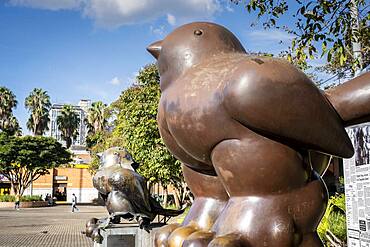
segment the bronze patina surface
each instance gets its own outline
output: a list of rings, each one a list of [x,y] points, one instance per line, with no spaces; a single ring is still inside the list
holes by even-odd
[[[155,199],[151,197],[147,187],[146,181],[141,175],[136,172],[138,165],[132,158],[125,148],[114,147],[107,150],[102,154],[100,166],[93,178],[93,185],[99,192],[104,201],[110,216],[108,219],[99,220],[94,218],[89,220],[86,225],[86,235],[96,240],[96,242],[101,242],[99,233],[99,229],[107,227],[110,222],[119,223],[121,218],[137,221],[141,227],[147,228],[152,220],[158,215],[175,216],[180,214],[185,210],[171,210],[162,208],[160,204]]]
[[[158,120],[161,135],[170,151],[184,163],[184,176],[196,199],[183,224],[166,226],[156,235],[156,246],[199,246],[288,247],[292,246],[307,247],[324,246],[315,231],[327,205],[327,189],[321,178],[333,156],[349,158],[353,155],[353,147],[344,127],[356,123],[367,121],[370,116],[370,77],[368,73],[330,90],[323,92],[302,72],[283,59],[248,55],[236,37],[224,27],[213,23],[195,22],[177,28],[164,39],[149,46],[148,51],[157,59],[161,78],[160,85],[162,93],[159,105]]]

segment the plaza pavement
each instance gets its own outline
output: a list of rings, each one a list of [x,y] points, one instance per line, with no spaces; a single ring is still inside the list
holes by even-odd
[[[84,231],[86,221],[93,217],[101,218],[107,216],[105,208],[100,206],[84,206],[78,205],[80,211],[76,213],[71,213],[70,206],[66,205],[60,205],[53,207],[20,209],[19,211],[9,208],[0,208],[0,247],[87,247],[93,246],[93,242],[80,232]]]

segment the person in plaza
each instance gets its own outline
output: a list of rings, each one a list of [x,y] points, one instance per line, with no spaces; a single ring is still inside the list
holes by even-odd
[[[20,196],[18,193],[15,197],[15,209],[18,210],[19,210],[20,206]]]
[[[77,198],[75,194],[73,192],[72,197],[72,213],[76,211],[75,210],[79,211],[79,210],[76,205],[77,205]]]
[[[45,199],[45,200],[48,204],[48,206],[52,206],[53,204],[53,200],[51,195],[50,194],[46,194]]]

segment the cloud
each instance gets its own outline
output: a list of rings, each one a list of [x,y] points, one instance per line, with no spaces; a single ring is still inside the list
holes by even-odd
[[[278,42],[283,41],[281,42],[291,41],[294,37],[294,35],[287,33],[287,32],[275,29],[268,29],[266,30],[257,30],[247,33],[248,38],[253,41],[272,42]]]
[[[232,4],[233,5],[232,7],[231,4],[228,0],[226,3],[225,10],[226,8],[226,11],[230,12],[234,12],[234,7],[236,5]]]
[[[136,83],[137,81],[137,77],[139,74],[139,72],[137,71],[135,72],[133,72],[127,79],[129,85],[132,85]]]
[[[174,26],[176,23],[176,17],[170,14],[167,14],[167,20],[170,25]]]
[[[149,0],[107,0],[103,1],[99,0],[90,0],[84,9],[84,15],[95,20],[96,24],[103,27],[118,27],[124,25],[128,25],[136,23],[143,23],[152,21],[164,16],[166,16],[169,24],[173,24],[177,19],[184,20],[202,18],[210,18],[221,8],[218,0]]]
[[[80,8],[82,4],[85,0],[9,0],[9,4],[13,6],[19,6],[35,8],[41,9],[54,10],[72,9],[76,9]]]
[[[125,25],[129,25],[139,23],[146,23],[162,17],[167,17],[168,24],[172,25],[198,19],[209,19],[213,17],[215,13],[222,10],[219,0],[131,0],[47,0],[8,0],[9,5],[28,7],[51,10],[55,10],[68,9],[81,11],[83,16],[93,19],[97,26],[108,28],[116,28]]]
[[[267,30],[261,29],[263,30],[252,30],[246,33],[244,37],[243,36],[245,47],[248,51],[255,52],[267,52],[272,54],[277,55],[283,51],[287,50],[290,45],[292,40],[295,36],[278,29],[265,29]]]
[[[150,26],[150,31],[155,35],[160,37],[164,36],[164,35],[166,32],[165,27],[162,25],[158,27]]]
[[[109,82],[109,84],[114,85],[120,85],[121,83],[121,82],[118,77],[116,77],[112,78]]]

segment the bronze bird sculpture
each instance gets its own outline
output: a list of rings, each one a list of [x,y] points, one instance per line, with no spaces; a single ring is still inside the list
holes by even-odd
[[[176,210],[164,209],[155,199],[151,197],[150,193],[147,188],[146,180],[139,174],[135,171],[139,166],[125,148],[117,147],[112,147],[105,151],[101,156],[101,161],[100,166],[93,178],[93,185],[99,192],[104,201],[110,217],[99,221],[94,218],[88,221],[86,225],[86,235],[91,236],[95,239],[99,239],[98,229],[107,227],[110,222],[119,223],[121,218],[129,220],[136,220],[139,224],[140,228],[148,228],[150,224],[158,214],[166,216],[176,216],[183,213],[184,209]]]
[[[307,247],[324,246],[315,231],[325,210],[327,202],[327,190],[321,176],[328,166],[331,156],[352,157],[353,147],[344,127],[369,120],[370,114],[370,73],[363,75],[325,92],[319,90],[305,74],[283,59],[249,55],[235,36],[225,28],[216,24],[204,22],[196,22],[179,27],[162,40],[151,44],[147,49],[157,59],[160,75],[161,97],[158,112],[158,122],[161,135],[168,149],[183,162],[184,177],[195,196],[195,200],[183,224],[165,226],[156,234],[155,245],[159,247],[199,246],[288,247],[292,246]]]

